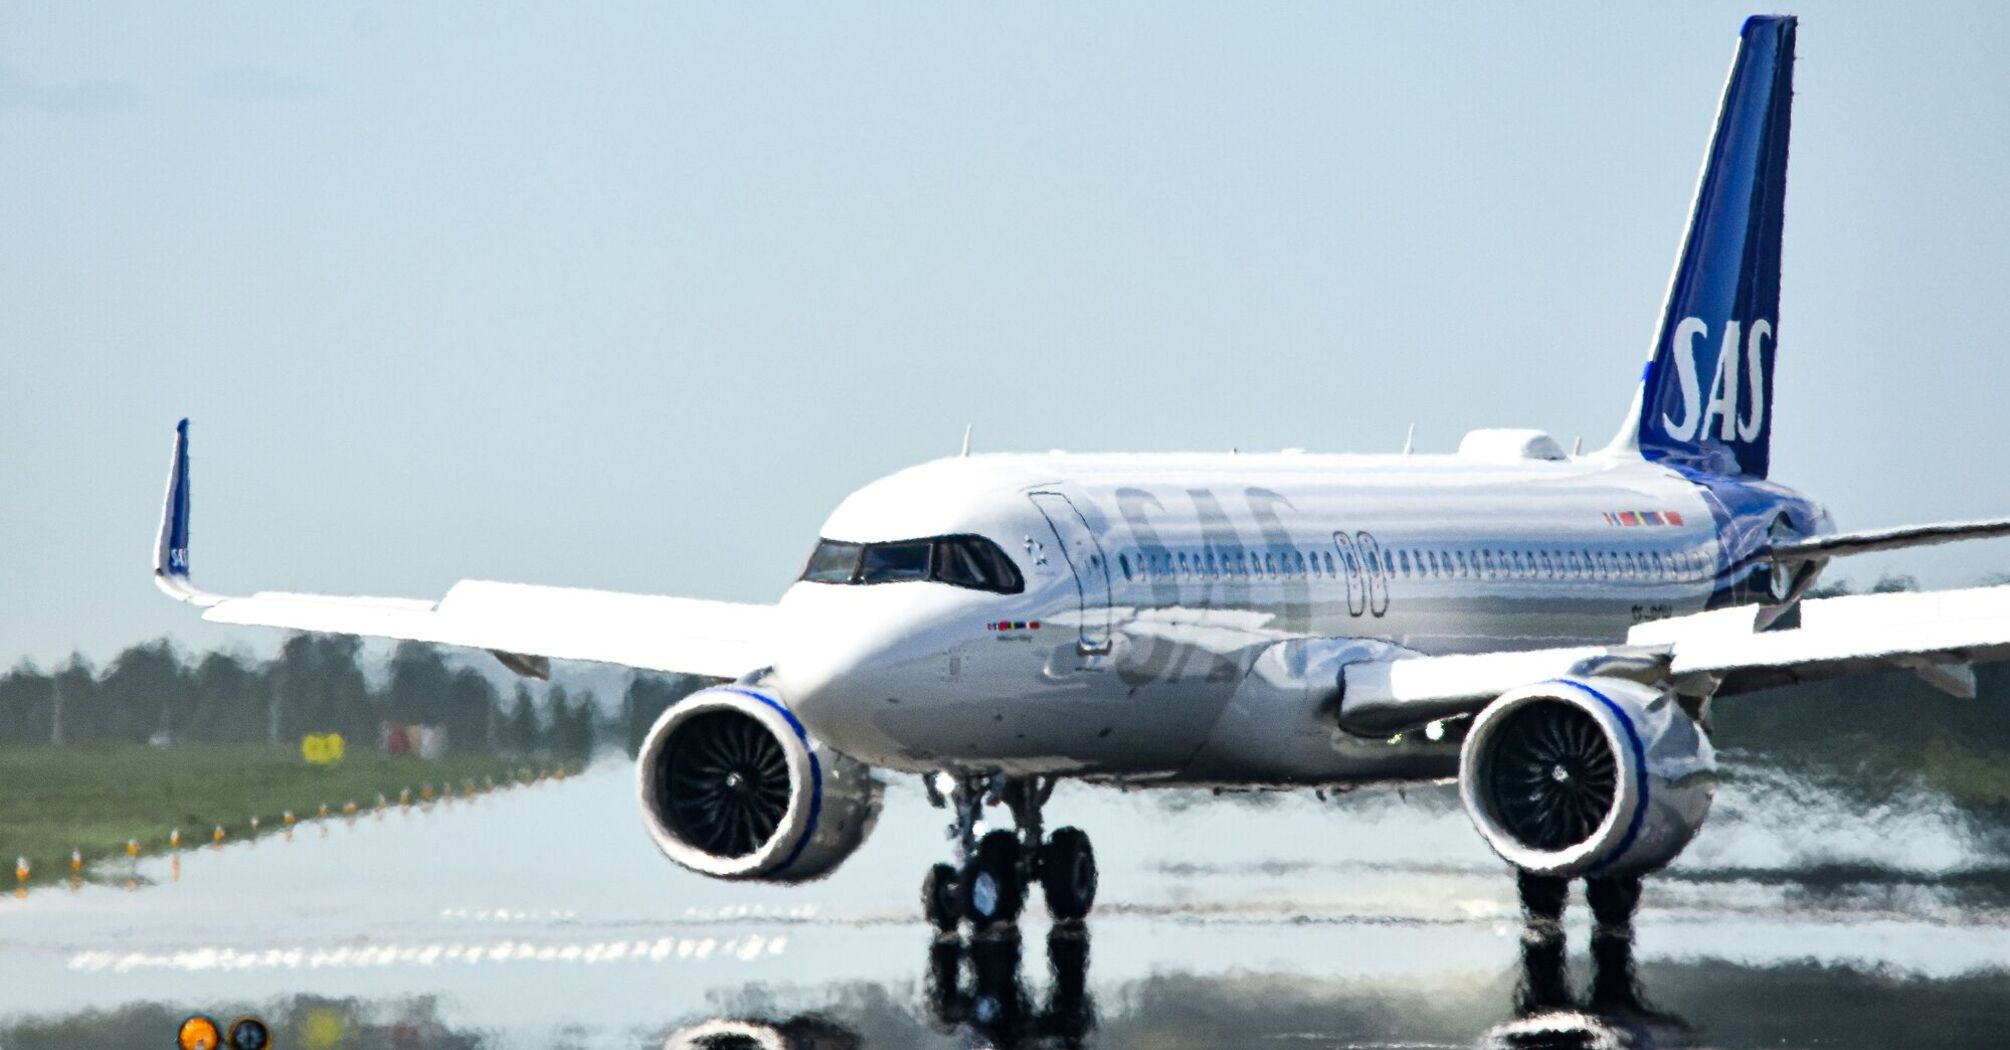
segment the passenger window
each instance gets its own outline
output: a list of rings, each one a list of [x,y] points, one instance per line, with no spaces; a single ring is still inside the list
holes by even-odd
[[[1124,576],[1127,581],[1132,579],[1132,573],[1128,556],[1120,553],[1120,568]]]
[[[1325,564],[1326,574],[1330,577],[1338,575],[1333,557],[1331,552],[1323,552],[1323,559]]]
[[[1398,558],[1400,571],[1402,575],[1407,577],[1410,573],[1410,559],[1408,550],[1400,551]]]

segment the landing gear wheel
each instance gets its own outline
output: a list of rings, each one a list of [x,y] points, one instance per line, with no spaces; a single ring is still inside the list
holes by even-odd
[[[938,863],[931,868],[924,880],[921,892],[922,907],[927,920],[939,930],[946,932],[955,930],[960,918],[957,875],[954,867],[946,863]]]
[[[1093,850],[1087,835],[1075,827],[1066,827],[1055,831],[1041,848],[1039,862],[1039,878],[1049,913],[1056,920],[1072,920],[1084,918],[1093,905],[1099,880]]]
[[[1533,920],[1560,922],[1567,902],[1569,883],[1567,879],[1524,872],[1517,872],[1517,882],[1522,905],[1526,917]]]
[[[1629,927],[1641,895],[1642,883],[1638,877],[1618,876],[1586,879],[1586,896],[1598,926],[1616,929]]]
[[[981,840],[961,882],[961,896],[964,913],[977,926],[993,923],[1010,923],[1016,920],[1025,899],[1019,861],[1020,844],[1014,832],[1000,829],[987,833]]]

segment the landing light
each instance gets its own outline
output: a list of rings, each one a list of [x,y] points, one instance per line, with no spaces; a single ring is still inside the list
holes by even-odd
[[[1426,739],[1432,742],[1438,742],[1444,739],[1446,731],[1444,720],[1435,720],[1428,723],[1423,730]]]

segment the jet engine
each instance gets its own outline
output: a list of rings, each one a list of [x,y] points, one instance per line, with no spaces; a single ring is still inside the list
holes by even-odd
[[[780,700],[759,689],[726,685],[698,691],[666,710],[647,734],[636,761],[638,793],[648,830],[660,849],[677,864],[713,878],[790,883],[817,878],[831,871],[860,846],[880,811],[882,786],[867,767],[816,742]]]
[[[1501,857],[1525,872],[1558,877],[1642,874],[1672,861],[1702,827],[1716,784],[1714,750],[1702,730],[1669,693],[1624,679],[1594,677],[1559,680],[1523,687],[1502,695],[1475,718],[1463,745],[1458,782],[1464,806],[1481,834]]]

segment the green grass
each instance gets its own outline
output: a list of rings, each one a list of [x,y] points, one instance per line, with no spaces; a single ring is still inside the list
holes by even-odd
[[[72,850],[81,851],[87,865],[125,856],[128,840],[136,840],[145,855],[168,851],[170,831],[179,828],[184,849],[210,844],[213,829],[221,825],[232,842],[251,834],[250,818],[258,817],[260,834],[283,831],[282,813],[290,809],[301,822],[312,819],[324,803],[336,817],[350,801],[366,812],[382,793],[395,805],[401,790],[410,787],[416,804],[426,783],[438,794],[450,789],[458,796],[470,780],[480,792],[487,777],[500,786],[556,764],[517,761],[491,756],[451,756],[433,761],[354,748],[337,766],[311,766],[296,751],[254,746],[192,745],[167,748],[0,748],[0,871],[11,872],[17,856],[31,861],[33,883],[68,877]]]

